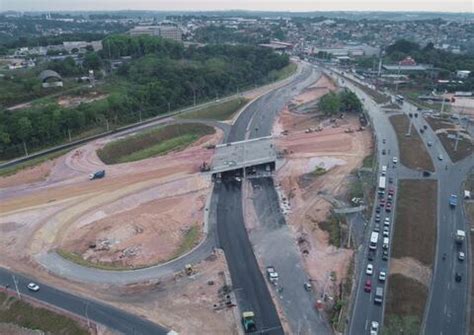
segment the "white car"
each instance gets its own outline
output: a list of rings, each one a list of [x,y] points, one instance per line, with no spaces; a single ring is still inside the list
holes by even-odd
[[[27,288],[31,291],[35,292],[39,291],[40,288],[39,287],[36,283],[32,282],[30,282],[27,286]]]
[[[398,158],[397,157],[393,157],[392,161],[394,164],[398,163]]]
[[[386,272],[384,271],[380,271],[379,276],[379,281],[380,281],[384,282],[386,279]]]
[[[384,226],[389,227],[390,225],[390,218],[388,217],[387,216],[384,220]]]
[[[383,232],[383,236],[385,237],[389,237],[389,228],[388,226],[384,226]]]
[[[372,275],[373,273],[373,266],[372,264],[368,264],[366,270],[366,274],[368,275]]]
[[[373,321],[371,322],[370,335],[376,335],[378,334],[379,324],[377,321]]]
[[[465,257],[465,253],[461,251],[458,253],[458,260],[463,261],[464,261]]]

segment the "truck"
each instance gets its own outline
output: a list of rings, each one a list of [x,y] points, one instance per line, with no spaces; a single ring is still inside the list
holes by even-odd
[[[105,170],[101,170],[94,172],[89,175],[89,179],[91,180],[103,178],[105,175]]]
[[[379,233],[377,232],[372,232],[371,234],[369,246],[369,249],[374,250],[376,250],[379,236]]]
[[[451,194],[449,199],[449,203],[450,207],[454,208],[455,206],[456,208],[457,202],[457,195],[453,194]]]
[[[457,230],[455,235],[455,239],[456,243],[461,244],[462,244],[465,239],[466,234],[465,231],[461,230]]]
[[[386,177],[384,176],[380,176],[379,181],[379,186],[378,184],[379,192],[383,192],[385,190],[386,186]]]
[[[383,287],[377,287],[376,290],[374,300],[375,304],[382,304],[383,300]]]
[[[242,313],[242,321],[245,333],[246,332],[247,333],[256,331],[257,329],[256,327],[255,316],[254,312],[250,311],[246,311]]]

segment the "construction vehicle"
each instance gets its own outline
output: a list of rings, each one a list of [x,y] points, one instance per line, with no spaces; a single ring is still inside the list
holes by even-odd
[[[193,273],[193,269],[191,264],[186,264],[185,267],[185,271],[186,275],[191,276]]]
[[[256,327],[255,316],[254,312],[250,311],[246,311],[242,313],[242,321],[245,333],[246,332],[247,333],[256,331],[257,329]]]
[[[101,170],[90,174],[89,177],[90,180],[99,179],[104,177],[105,175],[105,170]]]
[[[200,167],[200,171],[202,172],[206,172],[210,171],[210,165],[206,162],[205,161],[203,162],[202,163]]]

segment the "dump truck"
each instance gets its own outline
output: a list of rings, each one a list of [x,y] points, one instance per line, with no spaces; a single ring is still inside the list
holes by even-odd
[[[246,311],[242,313],[242,321],[245,333],[246,332],[247,333],[256,331],[257,329],[256,327],[255,316],[254,312],[250,311]]]
[[[91,180],[103,178],[105,175],[105,170],[101,170],[94,172],[89,175],[89,179]]]

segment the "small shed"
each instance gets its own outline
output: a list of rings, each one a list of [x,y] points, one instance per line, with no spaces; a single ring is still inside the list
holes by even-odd
[[[63,83],[62,78],[58,73],[52,70],[43,70],[39,75],[39,79],[41,80],[43,89],[44,88],[55,87],[63,87]]]

